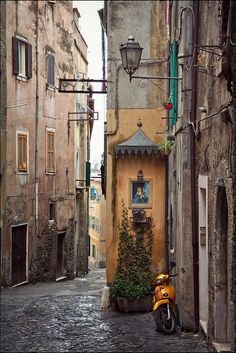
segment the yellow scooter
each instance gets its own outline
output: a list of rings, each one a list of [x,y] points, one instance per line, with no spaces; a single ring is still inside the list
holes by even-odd
[[[168,335],[173,334],[176,330],[176,313],[175,294],[175,290],[174,286],[170,284],[171,278],[177,277],[177,274],[172,275],[168,274],[159,274],[154,281],[153,284],[156,285],[153,296],[153,313],[154,317],[157,327],[157,329],[163,333]],[[170,264],[170,270],[177,265],[173,260]]]

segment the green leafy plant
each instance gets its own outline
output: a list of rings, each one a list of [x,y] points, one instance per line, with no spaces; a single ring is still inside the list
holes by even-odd
[[[165,139],[167,140],[162,141],[159,145],[159,149],[161,153],[166,152],[170,152],[174,142],[171,140]]]
[[[150,225],[145,225],[139,226],[135,229],[130,229],[128,222],[128,211],[123,202],[122,203],[122,215],[121,224],[119,230],[118,260],[117,267],[111,287],[111,295],[113,299],[121,298],[132,299],[139,299],[151,294],[153,290],[152,279],[153,281],[153,275],[151,271],[151,257],[153,237],[152,230]]]

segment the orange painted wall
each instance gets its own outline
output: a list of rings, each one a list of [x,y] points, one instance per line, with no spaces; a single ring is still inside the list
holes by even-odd
[[[152,207],[146,210],[146,217],[152,217],[154,226],[153,231],[154,236],[153,251],[153,259],[152,268],[154,272],[165,271],[165,178],[165,166],[163,156],[155,157],[150,157],[146,155],[142,157],[115,157],[114,152],[114,146],[125,141],[135,134],[137,128],[138,118],[143,122],[142,131],[153,141],[157,143],[163,140],[163,136],[156,132],[160,131],[164,131],[166,122],[162,119],[163,113],[162,108],[159,109],[127,109],[119,110],[119,129],[115,135],[109,135],[116,123],[114,110],[108,110],[108,145],[107,166],[107,196],[106,200],[107,208],[105,229],[107,242],[107,283],[111,283],[116,268],[119,233],[118,228],[121,220],[122,198],[127,206],[129,206],[130,178],[134,179],[137,178],[137,173],[140,168],[143,171],[144,179],[151,179],[152,183]],[[129,217],[132,217],[132,211],[129,207]]]

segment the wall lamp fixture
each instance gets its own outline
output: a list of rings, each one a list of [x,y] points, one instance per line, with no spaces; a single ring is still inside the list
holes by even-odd
[[[125,44],[120,44],[120,52],[122,61],[122,65],[125,71],[129,74],[130,79],[130,83],[133,78],[138,79],[148,79],[152,80],[156,79],[161,80],[182,80],[182,78],[178,77],[157,77],[153,76],[149,77],[143,76],[133,76],[135,72],[139,67],[140,62],[143,48],[141,48],[138,42],[135,42],[135,38],[133,36],[129,36],[128,40]]]

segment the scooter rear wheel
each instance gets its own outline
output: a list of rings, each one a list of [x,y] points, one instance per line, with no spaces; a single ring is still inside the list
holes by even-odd
[[[170,317],[168,320],[168,313],[167,306],[165,305],[161,305],[154,313],[154,317],[157,327],[158,330],[167,335],[171,335],[172,334],[176,331],[175,318],[175,317],[170,307]]]

